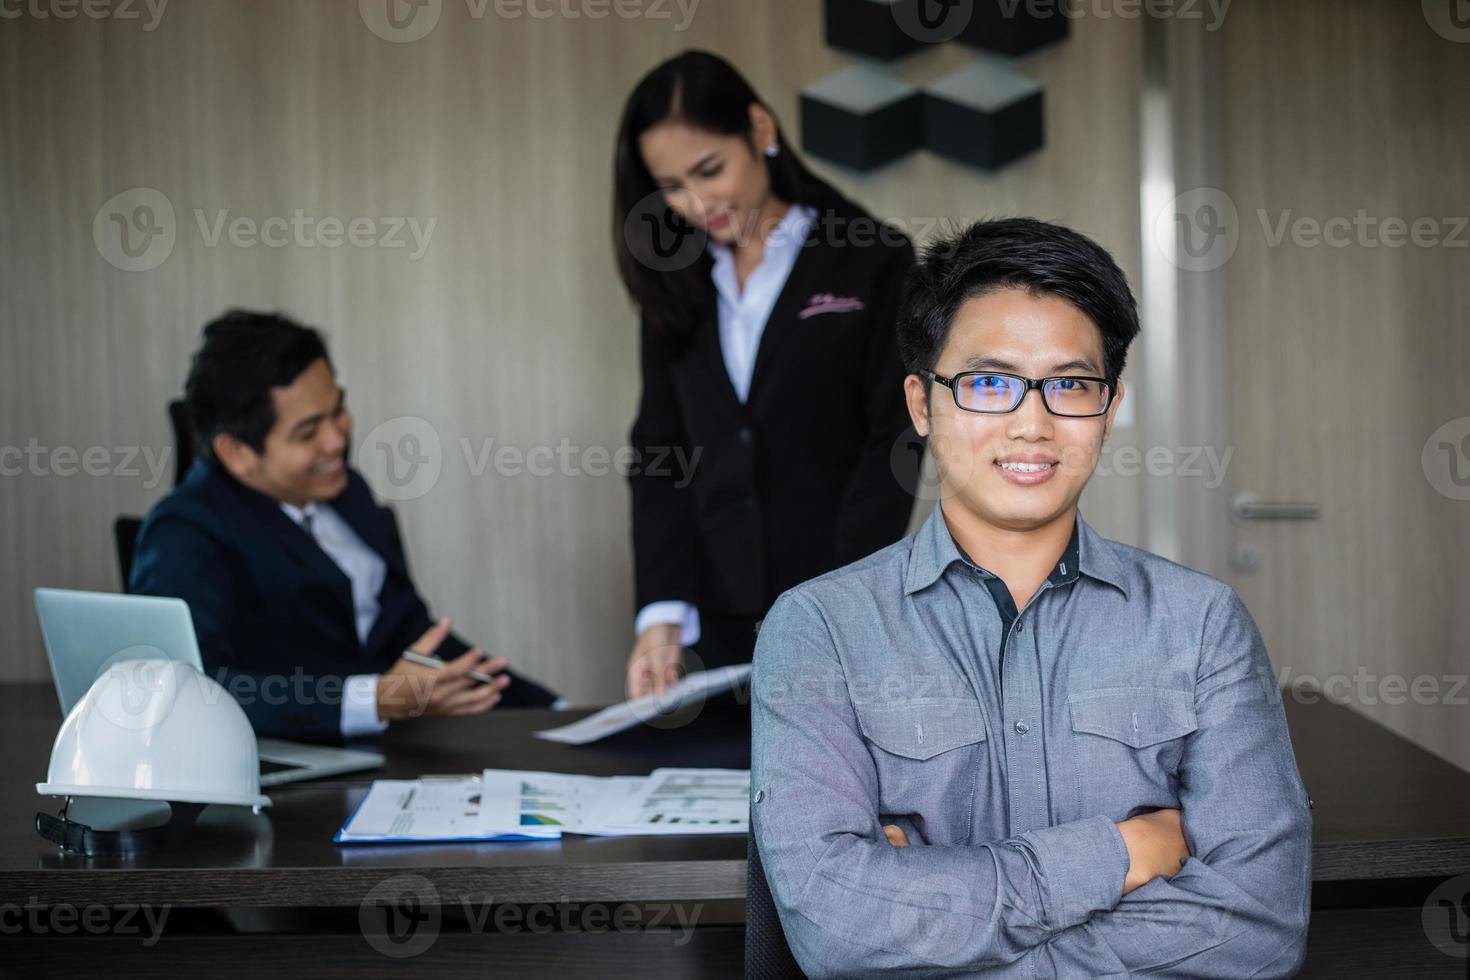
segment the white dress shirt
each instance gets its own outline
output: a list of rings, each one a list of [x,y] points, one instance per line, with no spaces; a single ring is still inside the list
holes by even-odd
[[[747,402],[762,335],[818,214],[813,208],[794,205],[766,238],[762,260],[741,286],[736,272],[734,251],[728,246],[711,240],[707,246],[714,260],[712,278],[717,294],[718,329],[723,360],[734,390],[742,403]],[[689,646],[697,642],[701,633],[698,608],[684,601],[657,601],[642,607],[635,620],[635,635],[639,636],[653,624],[680,624],[682,645]]]
[[[386,564],[329,505],[310,503],[303,509],[281,502],[282,511],[310,534],[350,581],[356,630],[360,643],[365,643],[380,610],[378,599],[386,577]],[[344,738],[380,732],[387,728],[387,723],[378,717],[376,698],[378,674],[349,675],[344,682],[340,729]]]

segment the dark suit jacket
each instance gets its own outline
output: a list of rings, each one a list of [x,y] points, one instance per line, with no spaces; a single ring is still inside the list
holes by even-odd
[[[761,336],[748,402],[741,404],[730,381],[720,347],[717,309],[712,289],[704,315],[685,344],[672,344],[643,329],[641,402],[630,440],[645,468],[661,460],[667,473],[634,470],[631,479],[638,607],[657,600],[684,600],[714,614],[761,617],[781,591],[859,558],[899,539],[907,528],[923,444],[913,432],[902,395],[904,371],[896,347],[896,317],[905,278],[915,261],[912,246],[896,232],[879,241],[871,219],[855,209],[834,223],[819,216]],[[698,460],[687,486],[678,486],[685,475],[668,446]]]
[[[364,479],[350,468],[348,488],[330,505],[387,564],[378,617],[364,645],[357,637],[350,580],[305,530],[283,513],[277,502],[242,485],[215,463],[196,461],[183,483],[155,506],[140,532],[129,588],[132,593],[181,597],[188,603],[206,670],[236,696],[259,734],[328,741],[340,740],[341,686],[347,675],[383,672],[433,623],[411,579],[393,512],[376,504]],[[514,674],[500,705],[550,705],[554,695]],[[447,660],[470,648],[464,640],[451,634],[436,652]]]

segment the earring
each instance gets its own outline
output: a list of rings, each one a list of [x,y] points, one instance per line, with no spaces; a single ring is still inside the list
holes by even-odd
[[[774,158],[778,156],[780,152],[780,148],[778,144],[773,143],[765,149],[765,155],[769,158]]]

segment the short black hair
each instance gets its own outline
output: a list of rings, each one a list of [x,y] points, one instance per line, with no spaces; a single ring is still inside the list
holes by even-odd
[[[203,457],[212,455],[212,441],[217,434],[230,434],[260,453],[277,418],[270,389],[288,386],[320,358],[331,364],[321,333],[279,314],[232,309],[204,326],[202,346],[194,353],[185,389],[185,403]]]
[[[1124,368],[1128,347],[1140,329],[1136,303],[1125,276],[1108,252],[1091,239],[1069,228],[1031,218],[1008,218],[980,222],[930,243],[906,283],[897,325],[900,354],[909,373],[932,370],[945,345],[958,310],[967,301],[1004,288],[1021,288],[1034,295],[1049,294],[1066,300],[1090,318],[1102,332],[1105,377],[1115,385]]]

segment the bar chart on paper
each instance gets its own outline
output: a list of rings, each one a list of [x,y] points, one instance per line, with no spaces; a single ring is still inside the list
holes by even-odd
[[[334,838],[337,843],[406,843],[420,841],[481,840],[554,840],[566,833],[603,836],[747,833],[749,810],[749,772],[745,770],[699,769],[659,769],[647,776],[597,777],[549,772],[486,769],[477,780],[378,780]]]
[[[749,771],[656,771],[641,794],[635,798],[637,809],[626,825],[687,832],[696,828],[707,829],[726,827],[732,831],[743,830],[746,823],[749,794]]]

